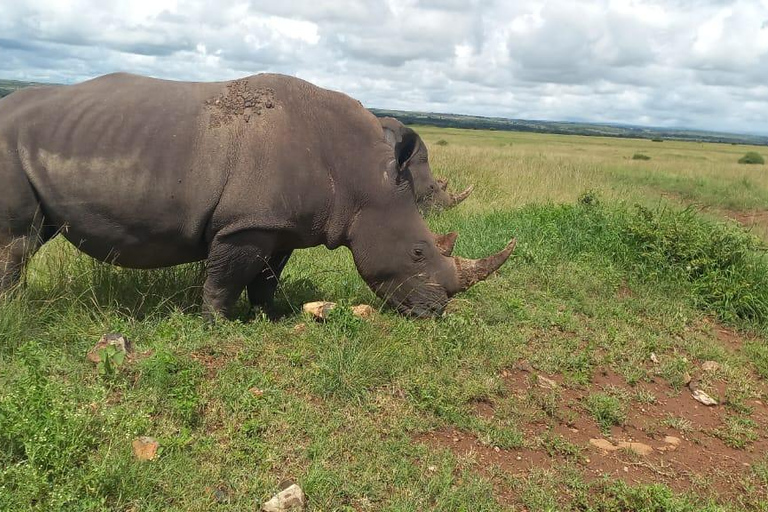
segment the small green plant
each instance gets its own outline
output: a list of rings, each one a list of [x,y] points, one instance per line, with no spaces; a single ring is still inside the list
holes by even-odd
[[[572,443],[559,435],[547,434],[542,440],[542,444],[544,448],[551,457],[559,455],[563,456],[569,460],[577,460],[581,458],[582,452],[582,447]]]
[[[737,449],[742,449],[758,439],[757,429],[757,423],[748,418],[739,416],[729,416],[725,422],[725,426],[714,430],[714,435],[722,440],[727,446]]]
[[[600,392],[591,394],[586,398],[586,407],[595,420],[603,433],[608,434],[612,426],[617,426],[623,424],[626,418],[626,407],[619,398],[608,394]]]
[[[99,374],[106,377],[111,377],[115,375],[118,369],[123,363],[125,361],[126,353],[111,345],[109,345],[97,351],[100,359],[96,366]]]
[[[445,139],[441,139],[436,142],[436,145],[441,146],[446,146],[449,144],[448,141],[444,140]]]
[[[363,320],[354,315],[350,306],[346,302],[341,302],[335,307],[331,309],[327,312],[326,324],[330,330],[341,336],[347,336],[351,337],[356,335],[364,325]]]
[[[656,142],[659,143],[664,142],[664,140],[660,138],[654,138],[653,137],[652,142]]]
[[[657,400],[656,396],[652,392],[641,389],[637,389],[633,394],[633,400],[638,403],[643,404],[656,404]]]
[[[681,433],[685,434],[693,431],[693,425],[691,421],[684,418],[670,415],[669,415],[661,422],[665,426],[677,430]]]
[[[647,155],[640,153],[635,153],[632,158],[634,160],[640,160],[644,161],[651,160],[651,157]]]
[[[759,153],[755,152],[747,152],[743,157],[738,160],[738,164],[754,164],[763,165],[765,162],[763,157]]]

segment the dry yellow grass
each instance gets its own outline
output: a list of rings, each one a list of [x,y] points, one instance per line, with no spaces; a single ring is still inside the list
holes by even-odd
[[[768,148],[739,145],[594,137],[416,127],[418,132],[429,146],[431,165],[435,174],[451,179],[453,189],[461,189],[472,182],[477,186],[473,196],[462,208],[479,213],[531,203],[554,202],[572,202],[587,189],[597,190],[605,199],[654,204],[664,200],[681,205],[694,205],[708,214],[743,219],[751,214],[755,219],[751,227],[757,234],[768,238],[768,216],[761,214],[768,209],[768,167],[760,165],[743,165],[736,162],[748,151],[768,153]],[[635,154],[647,155],[651,160],[632,160]],[[435,144],[442,139],[448,144]]]

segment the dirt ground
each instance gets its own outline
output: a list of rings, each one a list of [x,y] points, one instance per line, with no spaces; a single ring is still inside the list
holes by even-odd
[[[718,435],[726,426],[726,417],[734,414],[726,405],[706,406],[692,398],[698,375],[693,376],[691,386],[676,390],[661,378],[629,386],[622,376],[607,370],[596,371],[589,386],[568,386],[559,375],[542,375],[524,361],[515,368],[503,371],[502,376],[509,394],[503,398],[523,405],[523,418],[541,418],[524,423],[525,440],[556,436],[579,448],[577,454],[567,456],[539,446],[508,450],[486,445],[470,433],[448,428],[419,435],[418,441],[436,449],[448,449],[458,456],[472,460],[477,472],[490,476],[494,467],[516,476],[526,477],[532,470],[555,468],[569,461],[576,464],[585,480],[592,481],[607,476],[633,484],[663,483],[678,492],[707,490],[722,500],[742,491],[743,480],[755,463],[764,462],[768,449],[768,440],[764,434],[768,425],[768,407],[762,400],[750,400],[747,406],[752,410],[749,418],[757,424],[758,439],[741,449],[728,446]],[[623,425],[611,427],[610,433],[603,432],[583,404],[588,394],[607,389],[624,390],[629,394],[656,397],[651,403],[631,401]],[[557,393],[557,410],[543,417],[531,402],[531,393]],[[738,333],[715,324],[711,330],[730,351],[740,350],[744,341]],[[497,405],[489,401],[474,403],[476,415],[491,421],[497,412]],[[716,381],[717,396],[726,397],[726,383]],[[497,489],[501,500],[505,494],[504,489]],[[549,380],[542,383],[539,376]],[[767,396],[763,388],[760,395]],[[550,389],[553,380],[557,385]]]

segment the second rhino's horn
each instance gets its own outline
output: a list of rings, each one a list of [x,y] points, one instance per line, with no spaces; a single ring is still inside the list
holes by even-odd
[[[451,194],[451,202],[450,207],[456,206],[464,200],[471,194],[474,189],[474,185],[470,185],[469,187],[462,192],[458,194]]]
[[[516,239],[513,238],[501,252],[488,257],[480,259],[469,259],[458,257],[453,257],[457,273],[459,285],[459,291],[464,291],[473,285],[485,279],[499,268],[511,256],[516,244]]]

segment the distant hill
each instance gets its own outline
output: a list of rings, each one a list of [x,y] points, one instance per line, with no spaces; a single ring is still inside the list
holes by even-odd
[[[639,138],[655,140],[671,140],[760,145],[768,145],[768,136],[738,134],[684,129],[643,127],[627,125],[529,120],[449,114],[401,111],[369,108],[378,117],[394,117],[406,124],[415,124],[455,128],[496,130],[591,136],[600,136],[630,138]]]
[[[29,82],[10,80],[4,80],[0,79],[0,98],[8,95],[16,90],[26,87],[36,85],[45,85],[40,83]]]
[[[369,108],[378,117],[394,117],[406,124],[416,124],[455,128],[513,131],[591,136],[601,136],[658,140],[674,140],[757,145],[768,145],[768,136],[746,135],[694,130],[653,128],[626,125],[589,123],[527,120],[437,113],[415,112]],[[50,85],[39,83],[0,79],[0,99],[18,89],[34,85]]]

